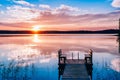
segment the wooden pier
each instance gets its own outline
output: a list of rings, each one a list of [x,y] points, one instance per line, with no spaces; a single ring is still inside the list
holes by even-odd
[[[85,59],[79,59],[79,58],[78,56],[78,59],[73,59],[73,52],[72,55],[72,59],[67,59],[65,55],[62,55],[62,51],[60,50],[58,51],[59,63],[58,61],[59,69],[59,79],[61,75],[62,76],[62,80],[91,80],[92,78],[91,74],[92,76],[92,49],[89,54],[85,54]],[[79,54],[77,55],[79,56]]]

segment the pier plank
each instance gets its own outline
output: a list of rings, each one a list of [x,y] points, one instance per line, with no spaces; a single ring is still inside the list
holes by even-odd
[[[62,80],[90,80],[89,76],[87,72],[86,66],[85,65],[85,61],[83,60],[67,60],[64,72],[62,78]]]

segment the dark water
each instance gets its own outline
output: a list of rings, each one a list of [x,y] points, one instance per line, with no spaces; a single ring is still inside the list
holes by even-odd
[[[64,54],[68,55],[67,56],[67,58],[71,58],[71,53],[74,53],[74,59],[77,58],[77,54],[78,52],[80,53],[80,57],[81,59],[84,58],[84,54],[88,53],[88,50],[91,49],[94,51],[93,54],[93,63],[92,80],[120,80],[120,53],[118,53],[118,40],[117,36],[109,35],[102,35],[98,34],[94,35],[90,35],[70,34],[64,34],[54,35],[56,34],[50,35],[39,35],[36,34],[32,35],[1,35],[0,38],[0,80],[58,80],[58,62],[57,51],[60,49],[62,49]]]

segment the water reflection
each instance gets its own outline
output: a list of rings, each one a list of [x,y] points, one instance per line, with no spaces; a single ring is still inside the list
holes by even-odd
[[[118,46],[119,52],[120,54],[120,33],[117,40],[118,42]]]
[[[33,42],[40,42],[39,35],[38,34],[34,34]]]
[[[35,70],[34,65],[35,64],[30,64],[29,66],[29,63],[25,61],[18,57],[18,61],[17,62],[13,60],[11,60],[6,66],[6,64],[2,62],[1,64],[0,62],[0,80],[31,80],[35,79],[33,78]]]
[[[0,37],[0,74],[3,73],[8,73],[5,71],[9,71],[9,65],[16,65],[14,66],[15,68],[14,69],[10,67],[14,71],[7,75],[10,77],[8,78],[12,77],[12,73],[14,73],[17,69],[19,72],[20,73],[16,73],[20,76],[17,78],[21,78],[20,77],[25,79],[25,74],[29,77],[26,80],[40,80],[38,79],[45,80],[57,80],[58,78],[58,67],[57,50],[62,48],[62,49],[64,52],[63,53],[67,54],[68,58],[71,58],[71,53],[74,52],[74,59],[77,58],[76,56],[79,50],[80,56],[80,58],[84,58],[83,54],[90,49],[93,49],[94,52],[93,57],[93,71],[92,75],[93,80],[98,80],[102,79],[106,80],[108,79],[112,80],[113,79],[115,80],[120,79],[120,61],[120,55],[118,52],[118,43],[116,43],[117,36],[107,35],[73,35],[75,34],[67,35],[68,34],[62,35],[42,35],[34,34],[36,35],[22,36],[8,36]],[[34,75],[33,78],[30,79],[29,75],[30,76],[32,73],[33,71]],[[3,76],[5,75],[0,75],[0,80],[2,80],[2,77],[6,78]],[[25,71],[25,69],[27,73],[24,73]],[[11,78],[11,80],[15,80],[13,79]],[[23,79],[19,79],[17,80],[21,80]],[[16,64],[19,63],[18,65]],[[5,67],[2,66],[4,65]]]
[[[96,51],[93,55],[93,64],[94,62],[93,67],[93,80],[119,80],[120,78],[120,72],[117,71],[120,69],[120,61],[117,60],[120,60],[120,56],[118,56],[111,54],[107,53],[103,53],[104,55],[99,54],[101,53],[96,53]]]
[[[120,72],[120,58],[116,58],[112,60],[111,63],[111,68],[114,70],[118,72]]]

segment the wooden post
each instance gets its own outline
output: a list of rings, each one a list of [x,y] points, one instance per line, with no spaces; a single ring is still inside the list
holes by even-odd
[[[89,54],[90,52],[90,56],[92,56],[93,52],[91,48]]]
[[[90,48],[90,53],[89,51],[90,55],[90,61],[92,64],[92,58],[93,52]]]
[[[120,17],[119,19],[119,37],[120,35]]]
[[[59,58],[58,62],[59,60],[58,64],[60,64],[60,57],[62,53],[62,52],[61,48],[59,51],[58,49],[58,60]]]
[[[66,64],[66,57],[64,57],[64,64]]]
[[[120,17],[119,20],[119,29],[118,38],[118,42],[119,54],[120,52]]]
[[[72,61],[73,59],[73,52],[72,54]]]
[[[78,61],[79,59],[79,51],[78,53]]]

